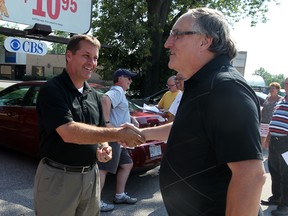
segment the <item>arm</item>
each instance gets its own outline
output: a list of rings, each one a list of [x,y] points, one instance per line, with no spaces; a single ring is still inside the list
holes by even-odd
[[[264,141],[264,143],[262,147],[268,149],[269,147],[269,145],[271,137],[270,131]]]
[[[259,205],[262,188],[264,184],[266,179],[262,161],[260,160],[248,160],[244,161],[227,163],[232,172],[232,177],[228,189],[227,195],[226,216],[253,216],[257,215],[260,207]]]
[[[89,125],[84,123],[76,122],[72,121],[72,122],[67,123],[60,126],[56,129],[57,132],[65,142],[69,143],[84,144],[92,144],[106,142],[117,142],[126,143],[130,145],[128,146],[134,147],[141,144],[145,142],[145,139],[140,135],[136,131],[129,128],[114,128],[98,127],[93,125]]]
[[[102,97],[102,101],[103,113],[105,120],[106,121],[110,121],[110,115],[112,103],[111,104],[111,99],[109,98],[110,97],[104,94]]]
[[[143,135],[144,136],[146,140],[167,140],[170,133],[170,132],[173,122],[167,124],[155,127],[151,127],[145,128],[140,130]]]

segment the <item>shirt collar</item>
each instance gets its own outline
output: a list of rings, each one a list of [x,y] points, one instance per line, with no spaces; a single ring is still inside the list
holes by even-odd
[[[197,83],[203,80],[207,79],[207,76],[210,76],[211,73],[216,73],[214,72],[218,70],[224,65],[231,65],[231,60],[225,55],[221,55],[217,56],[205,65],[198,71],[189,79],[186,81],[185,82],[185,86],[188,85],[192,85],[196,82]]]

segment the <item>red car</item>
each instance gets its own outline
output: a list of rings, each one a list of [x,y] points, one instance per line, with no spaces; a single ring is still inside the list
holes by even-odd
[[[0,93],[0,145],[37,157],[39,154],[39,150],[40,144],[38,136],[38,118],[36,110],[36,100],[40,88],[46,81],[24,81],[10,86],[4,89]],[[166,146],[165,142],[159,141],[150,141],[139,146],[128,150],[133,160],[134,164],[133,171],[146,170],[152,169],[160,164],[164,150]],[[163,117],[157,114],[147,112],[143,112],[130,102],[130,113],[136,118],[140,125],[140,127],[147,127],[164,124],[167,121]],[[107,91],[107,87],[95,84],[90,85],[97,90],[100,94]]]

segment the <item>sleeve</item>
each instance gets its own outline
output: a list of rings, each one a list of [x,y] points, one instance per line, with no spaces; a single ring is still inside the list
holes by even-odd
[[[219,163],[224,163],[231,162],[254,159],[263,159],[262,156],[261,144],[259,128],[259,109],[256,95],[251,91],[244,87],[234,82],[226,82],[213,89],[208,99],[206,106],[206,112],[204,116],[206,115],[206,125],[208,125],[207,132],[208,133],[216,153]]]
[[[165,108],[164,107],[164,101],[167,94],[167,93],[166,91],[158,103],[158,107],[161,109]]]
[[[58,127],[69,122],[73,121],[72,114],[65,100],[65,97],[62,95],[60,90],[52,86],[43,86],[40,91],[37,100],[37,110],[39,114],[39,116],[41,116],[40,120],[42,121],[42,126],[46,128],[44,129],[48,132],[52,132],[53,131]]]
[[[120,91],[114,88],[115,89],[112,89],[105,93],[105,95],[106,95],[110,98],[112,106],[112,108],[118,107],[117,106],[122,100],[122,95]]]
[[[179,93],[177,95],[175,99],[172,103],[168,111],[173,115],[175,116],[177,112],[178,108],[179,105],[182,97],[182,93],[180,90]]]

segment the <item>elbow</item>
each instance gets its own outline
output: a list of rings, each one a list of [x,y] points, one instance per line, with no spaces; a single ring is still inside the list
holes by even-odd
[[[60,126],[57,128],[56,129],[56,130],[58,134],[62,139],[65,143],[73,143],[75,142],[73,134],[75,134],[73,131],[71,134],[71,130],[73,127],[73,122],[71,122]]]
[[[73,143],[72,137],[71,134],[67,133],[67,131],[60,131],[62,132],[57,131],[59,135],[65,143]]]

